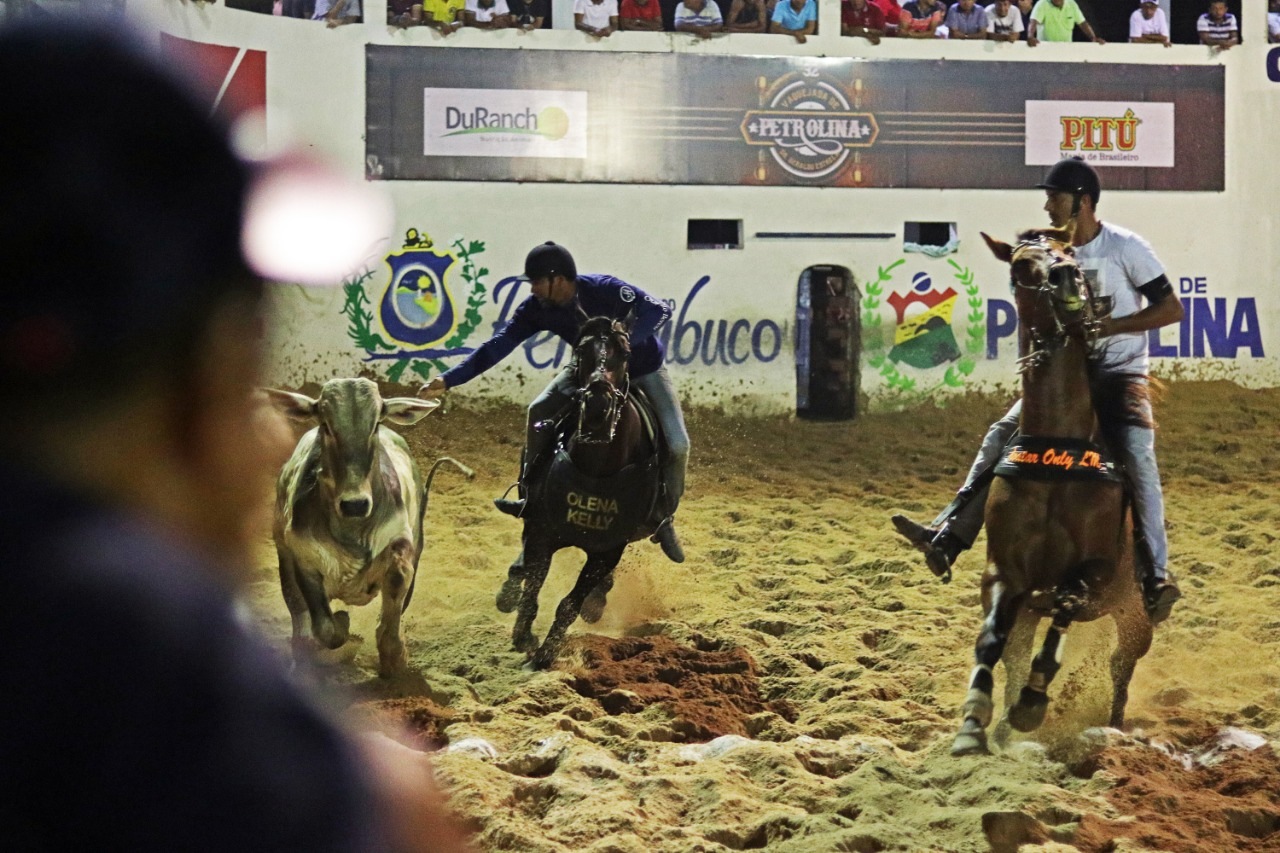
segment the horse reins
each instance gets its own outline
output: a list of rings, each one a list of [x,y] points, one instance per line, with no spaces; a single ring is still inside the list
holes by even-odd
[[[588,342],[595,347],[597,359],[596,368],[577,391],[579,402],[577,441],[587,444],[593,443],[606,444],[614,440],[625,402],[629,394],[630,378],[628,373],[622,386],[616,386],[608,380],[604,367],[607,357],[607,347],[610,341],[610,335],[600,334]],[[591,385],[602,382],[609,388],[605,417],[608,424],[608,432],[606,437],[592,437],[583,429],[586,410],[585,404]],[[578,348],[582,348],[583,342],[579,342]]]
[[[1085,289],[1084,310],[1087,316],[1081,322],[1084,342],[1091,350],[1096,342],[1100,324],[1093,318],[1094,296],[1093,289],[1087,278],[1081,276],[1077,265],[1067,260],[1060,260],[1049,265],[1049,271],[1043,283],[1032,285],[1025,284],[1013,277],[1014,288],[1034,291],[1038,297],[1044,298],[1054,323],[1053,335],[1045,338],[1035,329],[1031,330],[1031,352],[1016,361],[1018,374],[1022,374],[1041,365],[1053,351],[1063,344],[1069,337],[1066,325],[1062,321],[1058,308],[1069,303],[1058,295],[1055,288],[1050,286],[1055,270],[1061,270],[1069,264],[1075,268],[1075,274],[1080,277]],[[1051,254],[1055,254],[1055,241],[1042,234],[1031,240],[1023,240],[1014,248],[1014,255],[1026,248],[1040,248]]]

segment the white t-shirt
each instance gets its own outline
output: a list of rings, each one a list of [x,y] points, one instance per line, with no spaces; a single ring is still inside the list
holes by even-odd
[[[997,4],[993,3],[985,8],[987,23],[986,32],[999,34],[1016,33],[1023,33],[1024,27],[1021,14],[1016,4],[1010,3],[1007,14],[1003,17],[999,16],[997,9]]]
[[[1170,34],[1168,22],[1163,9],[1157,8],[1150,20],[1144,17],[1141,9],[1134,11],[1130,18],[1129,38],[1133,39],[1148,35],[1161,35],[1168,38]]]
[[[494,18],[511,14],[506,0],[494,0],[494,4],[489,8],[484,8],[479,5],[479,0],[466,0],[464,9],[472,13],[476,22],[491,22]]]
[[[1280,36],[1280,13],[1270,12],[1268,14],[1268,24],[1269,34],[1274,37]]]
[[[618,0],[603,0],[599,5],[588,0],[575,0],[573,10],[575,15],[583,14],[583,24],[594,29],[603,29],[610,26],[610,17],[618,17]]]
[[[1112,316],[1118,318],[1135,314],[1143,307],[1143,297],[1138,288],[1165,274],[1165,269],[1146,240],[1132,231],[1103,222],[1099,234],[1087,244],[1075,248],[1077,263],[1092,287],[1095,296],[1108,296],[1113,298]],[[1148,370],[1147,333],[1141,332],[1114,335],[1098,341],[1098,362],[1109,372],[1137,373],[1146,374]]]

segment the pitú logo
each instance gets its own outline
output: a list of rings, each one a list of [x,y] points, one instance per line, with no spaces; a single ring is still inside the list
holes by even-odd
[[[1141,122],[1131,108],[1120,117],[1096,116],[1062,116],[1060,120],[1062,131],[1061,151],[1115,151],[1126,152],[1133,151],[1137,144],[1137,127]]]
[[[407,231],[403,248],[387,255],[384,260],[391,275],[377,302],[377,318],[383,334],[374,331],[374,313],[365,286],[373,275],[372,269],[344,283],[345,301],[342,312],[349,320],[348,336],[365,352],[365,361],[390,360],[396,362],[387,372],[391,381],[398,381],[407,367],[424,378],[444,369],[438,358],[469,354],[471,349],[462,345],[480,322],[479,307],[483,304],[486,292],[482,279],[490,270],[476,266],[472,258],[484,251],[484,242],[455,239],[450,252],[437,249],[429,236],[412,228]],[[456,285],[455,274],[465,282],[465,302],[455,303],[452,290]],[[461,260],[461,270],[455,269]]]
[[[760,109],[747,110],[739,127],[745,142],[753,146],[767,146],[770,155],[785,171],[800,178],[813,179],[825,178],[839,173],[851,161],[851,149],[871,147],[878,133],[878,125],[873,114],[853,111],[848,93],[838,82],[824,77],[815,69],[785,75],[766,90],[761,77]]]
[[[445,136],[494,133],[534,135],[553,140],[562,139],[569,132],[569,116],[565,110],[557,106],[546,106],[536,113],[526,107],[522,112],[506,112],[492,111],[484,107],[476,107],[467,111],[448,105],[445,109]]]

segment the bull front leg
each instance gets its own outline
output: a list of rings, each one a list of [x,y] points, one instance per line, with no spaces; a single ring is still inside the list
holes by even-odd
[[[376,633],[376,641],[379,657],[379,675],[383,678],[392,678],[403,674],[408,671],[407,653],[402,634],[402,614],[413,586],[416,572],[414,546],[406,539],[401,539],[392,543],[382,557],[387,563],[381,585],[381,611]]]
[[[293,630],[293,643],[295,660],[302,660],[310,650],[310,641],[303,636],[309,623],[311,639],[324,649],[337,649],[347,641],[349,632],[349,618],[346,612],[332,613],[320,574],[299,563],[297,557],[284,548],[278,548],[281,582],[286,604],[290,611]]]
[[[573,588],[558,605],[555,617],[542,645],[533,656],[532,663],[536,668],[545,669],[551,666],[558,654],[568,629],[577,618],[587,597],[617,565],[625,548],[625,544],[614,549],[589,555]]]

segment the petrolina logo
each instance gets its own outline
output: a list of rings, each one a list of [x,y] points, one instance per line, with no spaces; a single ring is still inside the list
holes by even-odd
[[[424,156],[435,156],[586,158],[587,93],[582,91],[470,89],[448,89],[426,88],[424,92]]]
[[[1026,165],[1051,165],[1066,156],[1079,156],[1092,163],[1109,166],[1170,167],[1174,166],[1174,103],[1154,103],[1047,101],[1027,101],[1026,106]]]
[[[793,176],[805,179],[824,179],[840,173],[852,159],[851,149],[871,148],[879,131],[875,117],[870,113],[855,111],[850,94],[840,82],[822,76],[818,70],[813,68],[783,76],[765,90],[765,78],[760,78],[760,108],[746,111],[739,128],[746,144],[767,150],[777,165]]]

